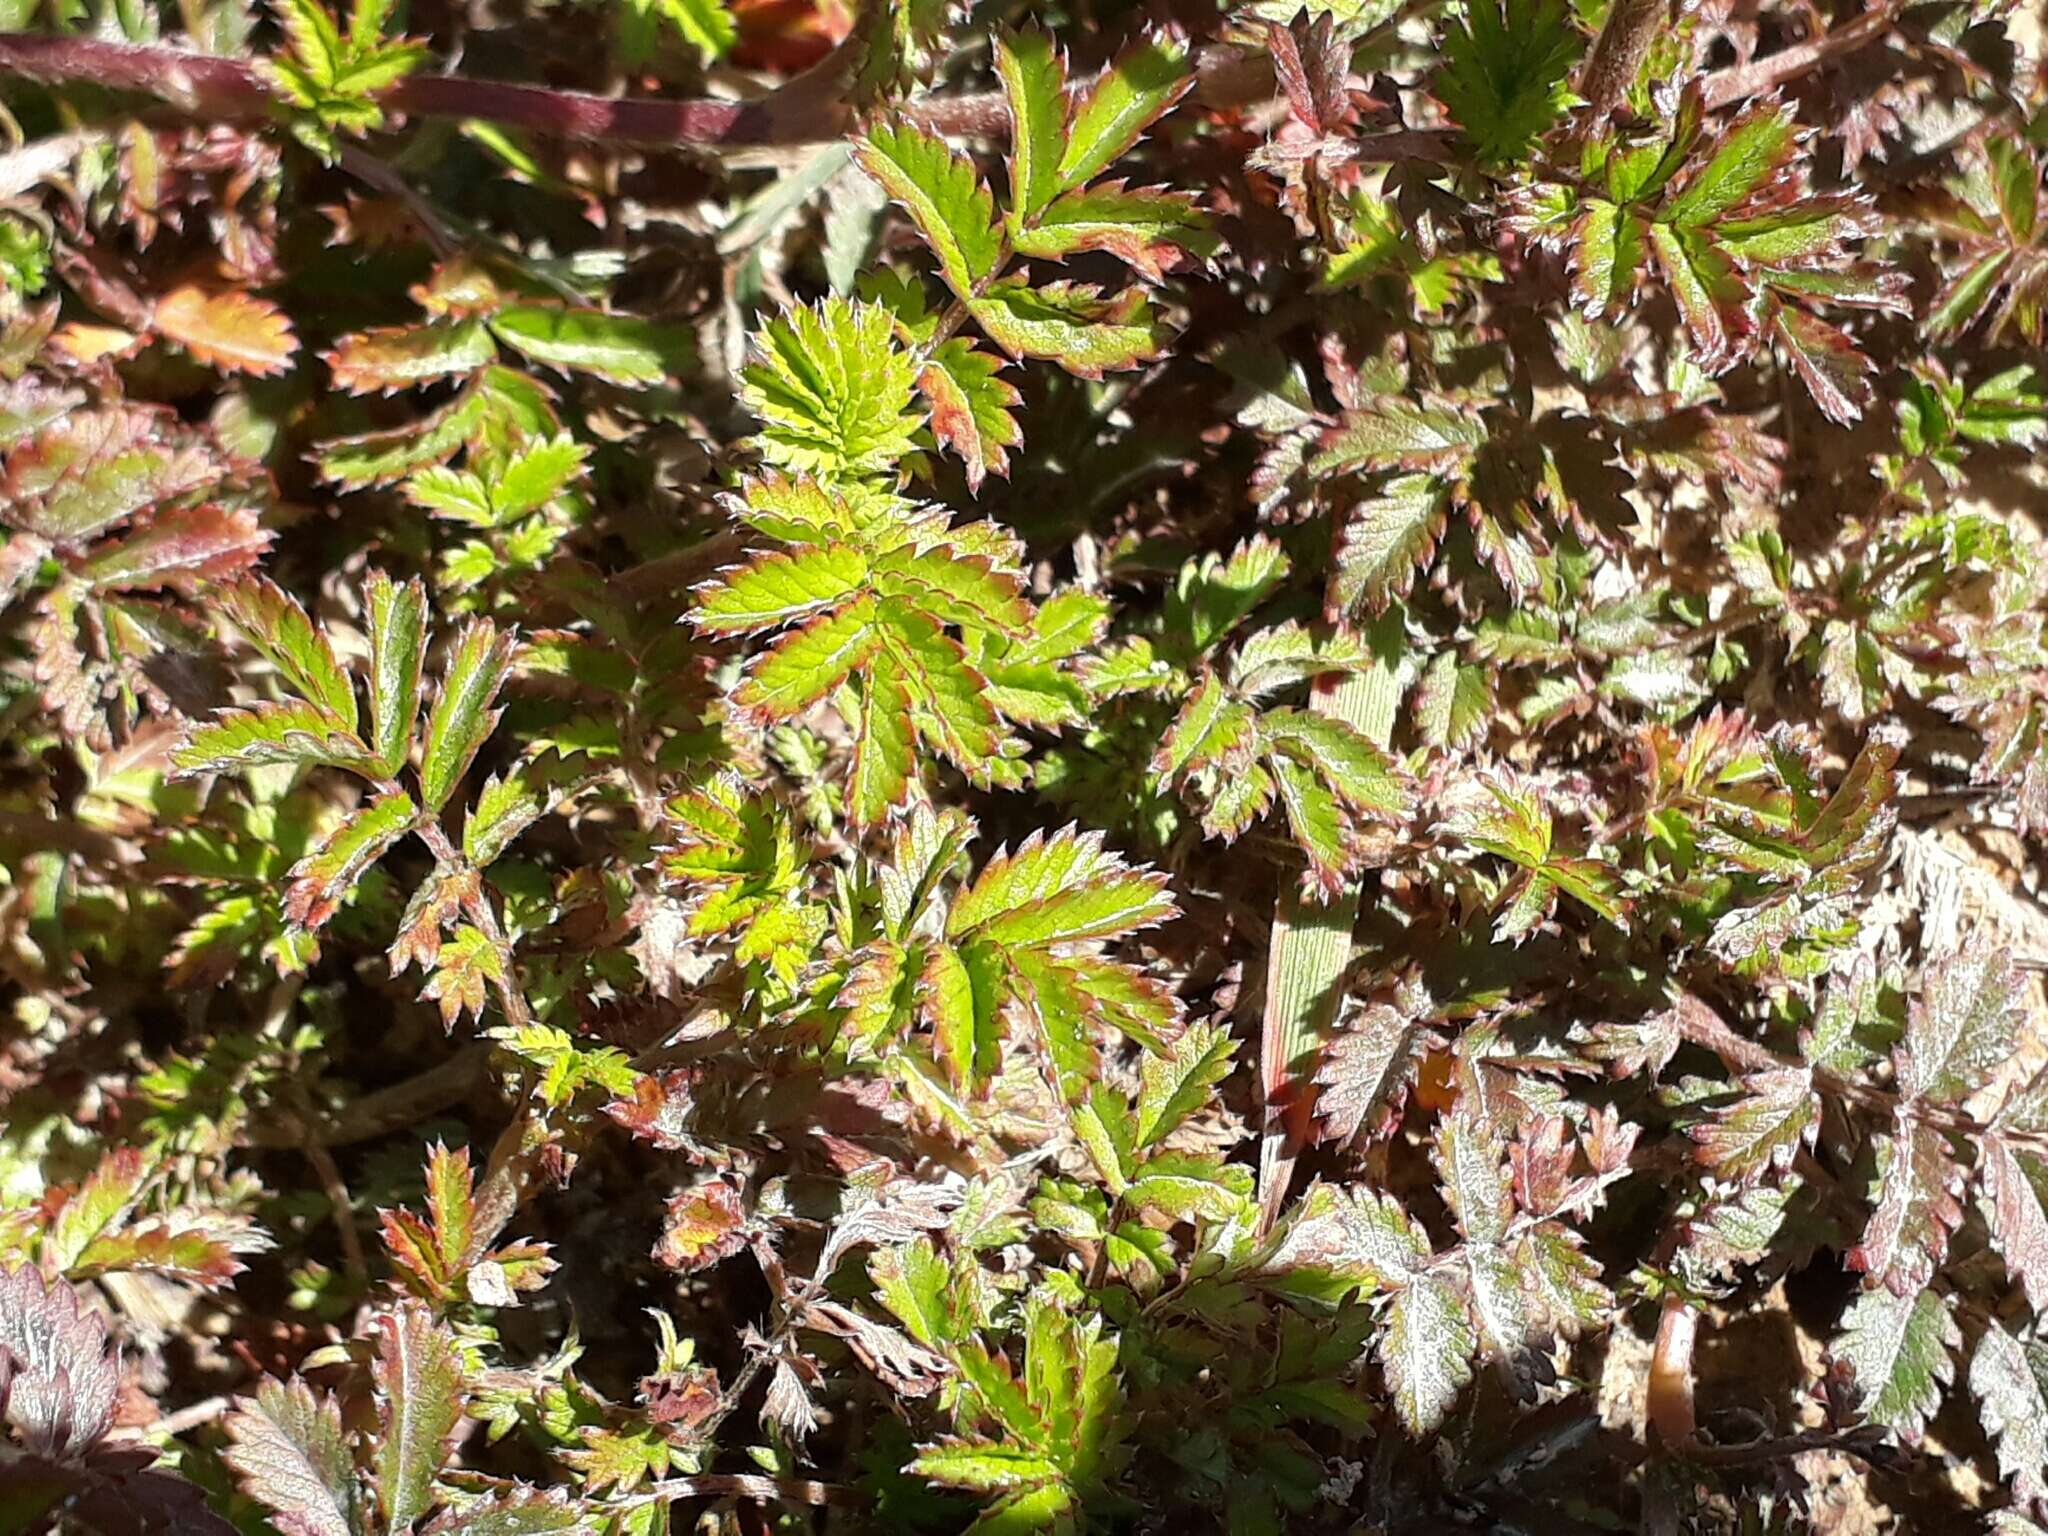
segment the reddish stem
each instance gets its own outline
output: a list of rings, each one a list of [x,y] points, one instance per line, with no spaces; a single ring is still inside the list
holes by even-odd
[[[1693,1440],[1696,1429],[1693,1360],[1699,1320],[1698,1308],[1678,1295],[1668,1295],[1664,1300],[1651,1361],[1646,1393],[1646,1420],[1657,1441],[1667,1450],[1686,1446]]]
[[[401,115],[479,120],[545,136],[654,147],[687,146],[716,150],[822,142],[841,136],[855,125],[845,77],[847,60],[835,52],[808,72],[748,102],[622,98],[440,74],[412,74],[377,97],[387,111]],[[0,74],[59,86],[82,83],[155,97],[192,116],[217,121],[263,120],[279,105],[261,70],[251,62],[160,45],[131,44],[86,37],[0,32]],[[1707,79],[1708,101],[1719,106],[1774,85],[1880,33],[1890,20],[1888,7],[1824,37]],[[1271,59],[1261,54],[1218,44],[1196,54],[1195,106],[1228,110],[1270,99],[1277,88]],[[1008,124],[1008,107],[1000,92],[924,98],[902,108],[908,118],[938,135],[967,136],[1001,132]],[[1443,158],[1446,145],[1441,131],[1393,132],[1361,142],[1358,158],[1373,162]],[[1083,78],[1070,86],[1070,94],[1085,93],[1095,81]],[[1621,62],[1614,62],[1600,75],[1620,75]],[[1646,0],[1628,0],[1622,9],[1642,8]]]
[[[416,116],[471,118],[554,136],[644,144],[752,145],[799,141],[792,131],[802,126],[827,138],[822,125],[791,123],[787,88],[750,102],[620,99],[445,75],[415,74],[378,96],[386,111]],[[268,117],[277,101],[257,68],[249,62],[154,45],[138,45],[88,38],[0,32],[0,72],[53,85],[88,82],[111,89],[153,95],[203,119],[246,120]]]
[[[822,142],[840,136],[853,126],[853,111],[844,82],[845,60],[835,53],[804,74],[749,101],[619,98],[440,74],[412,74],[376,97],[385,111],[412,116],[475,119],[548,136],[650,146],[688,145],[716,149]],[[277,101],[261,71],[251,62],[168,47],[29,33],[0,33],[0,73],[56,86],[81,83],[154,96],[194,116],[218,120],[252,120],[269,116]],[[1274,78],[1270,60],[1232,47],[1213,47],[1198,56],[1195,101],[1213,107],[1240,105],[1272,95]],[[906,107],[907,115],[934,133],[971,136],[1007,126],[1008,108],[999,92],[926,99]],[[1094,82],[1085,78],[1069,87],[1073,95],[1087,91]]]

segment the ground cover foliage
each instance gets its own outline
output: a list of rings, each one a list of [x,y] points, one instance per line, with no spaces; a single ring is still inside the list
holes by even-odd
[[[2048,1530],[2048,1042],[2040,1023],[2048,705],[2039,449],[2048,438],[2048,133],[2038,14],[1999,0],[1171,0],[629,0],[0,2],[0,1094],[0,1528],[314,1536],[829,1532]]]

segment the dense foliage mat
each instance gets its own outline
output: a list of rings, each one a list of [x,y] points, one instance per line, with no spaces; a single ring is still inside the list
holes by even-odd
[[[0,0],[0,1166],[0,1530],[338,1536],[813,1532],[2048,1531],[2048,949],[2048,476],[2048,99],[2039,11],[1997,0],[983,0],[350,0]]]

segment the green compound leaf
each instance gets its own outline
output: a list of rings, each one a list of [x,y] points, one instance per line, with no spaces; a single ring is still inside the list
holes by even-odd
[[[964,338],[953,337],[929,354],[918,376],[918,387],[925,400],[935,441],[961,458],[970,492],[978,492],[988,474],[1009,475],[1009,451],[1023,444],[1023,432],[1014,412],[1023,400],[1015,386],[997,376],[1005,365]]]
[[[865,676],[857,736],[847,782],[847,815],[858,825],[877,825],[906,801],[916,772],[916,733],[913,717],[913,697],[908,675],[888,652],[878,652]]]
[[[1093,288],[1064,283],[1034,285],[1024,278],[1003,279],[991,284],[968,308],[989,336],[1014,357],[1052,359],[1080,377],[1097,378],[1104,372],[1133,368],[1158,356],[1166,343],[1166,333],[1145,296],[1133,288],[1107,299]]]
[[[367,749],[352,733],[338,729],[332,715],[308,702],[296,700],[221,712],[211,721],[190,727],[171,758],[178,775],[186,777],[273,765],[355,765],[367,759]]]
[[[1458,1394],[1471,1378],[1470,1359],[1476,1345],[1470,1315],[1462,1299],[1446,1282],[1428,1273],[1417,1276],[1394,1297],[1387,1314],[1378,1352],[1402,1423],[1412,1434],[1425,1435],[1442,1424]]]
[[[1929,1289],[1901,1296],[1881,1286],[1861,1293],[1846,1312],[1831,1354],[1853,1372],[1855,1389],[1868,1418],[1910,1440],[1916,1440],[1954,1375],[1953,1353],[1962,1338],[1943,1296]]]
[[[850,546],[832,544],[765,556],[697,589],[693,620],[699,627],[716,633],[767,629],[815,616],[843,603],[866,588],[871,573],[868,557]]]
[[[376,329],[344,336],[325,356],[336,386],[350,393],[390,392],[456,376],[465,376],[495,361],[499,353],[485,324],[479,319],[467,317],[419,325]]]
[[[1153,283],[1161,282],[1169,271],[1193,261],[1206,261],[1217,253],[1221,243],[1204,216],[1186,195],[1152,189],[1129,189],[1119,180],[1063,195],[1039,212],[1032,224],[1013,233],[1013,245],[1020,255],[1058,260],[1086,251],[1105,251],[1128,264]]]
[[[755,659],[733,697],[736,704],[769,720],[785,719],[823,697],[869,661],[882,646],[877,604],[872,597],[865,596],[787,635]]]
[[[241,1490],[265,1509],[283,1536],[358,1536],[363,1513],[352,1451],[337,1402],[294,1378],[291,1382],[264,1381],[252,1398],[238,1399],[224,1423],[231,1444],[221,1457],[234,1472]]]

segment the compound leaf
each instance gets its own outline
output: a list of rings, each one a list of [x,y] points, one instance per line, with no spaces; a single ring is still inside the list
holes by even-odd
[[[693,350],[687,333],[634,316],[611,314],[600,310],[517,304],[496,311],[487,321],[494,336],[532,361],[568,372],[585,373],[622,385],[656,385],[689,369]]]
[[[373,570],[366,581],[364,596],[371,652],[370,676],[371,750],[382,778],[394,778],[406,764],[420,708],[422,672],[426,645],[426,602],[424,586],[416,579],[400,585],[381,570]]]
[[[1008,35],[997,42],[996,65],[1010,110],[1012,129],[1010,220],[1013,236],[1020,223],[1027,223],[1058,193],[1059,162],[1066,145],[1069,110],[1065,62],[1050,38],[1035,30]]]
[[[1909,1100],[1926,1099],[1942,1104],[1959,1104],[1984,1085],[1995,1068],[2011,1056],[2018,1046],[2021,1015],[2019,983],[2006,950],[1982,941],[1935,960],[1927,969],[1920,994],[1910,1012],[1905,1039],[1896,1064],[1901,1094]]]

